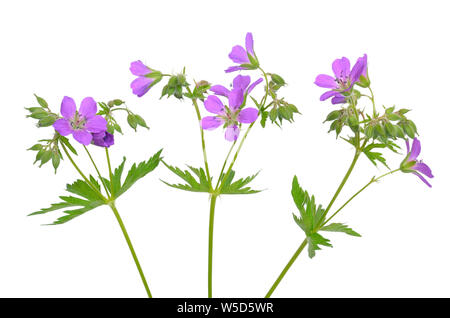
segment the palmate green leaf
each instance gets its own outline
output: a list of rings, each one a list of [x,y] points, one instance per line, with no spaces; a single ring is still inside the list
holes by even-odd
[[[239,179],[233,182],[233,179],[235,175],[235,171],[231,170],[226,180],[223,184],[220,195],[221,194],[252,194],[257,193],[262,191],[260,190],[254,190],[249,187],[246,187],[250,182],[254,180],[259,173],[259,172],[251,176],[244,178]]]
[[[127,191],[136,181],[144,177],[149,173],[155,169],[159,164],[162,159],[161,155],[162,149],[161,149],[148,160],[141,162],[138,164],[134,163],[128,172],[126,177],[122,184],[121,180],[126,160],[125,156],[122,162],[114,171],[111,178],[112,182],[103,177],[103,180],[107,188],[112,195],[113,198],[116,199],[121,195]]]
[[[294,176],[292,183],[292,188],[291,193],[294,201],[300,213],[300,217],[294,216],[295,221],[305,233],[308,236],[317,230],[323,218],[325,211],[321,205],[316,206],[315,200],[314,196],[309,196],[308,192],[303,190],[300,186],[298,182],[297,176]]]
[[[341,232],[352,236],[361,237],[361,235],[350,228],[346,225],[342,223],[332,223],[321,228],[321,231],[337,232]]]
[[[65,223],[93,209],[106,203],[100,195],[96,192],[83,180],[76,180],[74,183],[66,185],[66,190],[71,193],[80,197],[70,196],[59,196],[62,202],[51,204],[50,208],[44,208],[38,211],[32,213],[28,215],[44,214],[50,212],[62,209],[67,209],[63,211],[66,214],[52,223],[53,225]],[[99,191],[100,187],[97,181],[90,175],[90,180]]]
[[[66,190],[77,196],[60,196],[61,202],[53,204],[49,207],[30,214],[31,215],[43,214],[57,210],[64,209],[65,215],[57,219],[53,224],[63,224],[97,207],[108,203],[101,194],[101,187],[99,182],[91,175],[88,180],[98,192],[93,190],[87,182],[83,180],[77,180],[72,184],[67,184]],[[138,164],[134,164],[128,172],[123,184],[120,180],[124,169],[125,157],[122,162],[114,171],[111,183],[108,179],[103,178],[106,187],[112,194],[112,200],[116,199],[125,192],[138,180],[146,175],[157,167],[162,158],[160,157],[162,150],[160,150],[147,161],[142,162]]]
[[[185,184],[180,183],[178,184],[172,184],[162,180],[161,181],[167,185],[171,187],[187,191],[196,192],[201,192],[210,193],[211,191],[207,177],[205,172],[203,168],[194,168],[188,165],[188,167],[196,177],[195,177],[187,170],[181,170],[180,168],[169,165],[163,161],[163,164],[171,171],[186,182]]]
[[[315,256],[315,251],[317,250],[321,250],[320,245],[329,247],[333,247],[332,246],[329,242],[330,241],[317,233],[314,233],[309,236],[307,236],[308,248],[308,254],[311,259]]]

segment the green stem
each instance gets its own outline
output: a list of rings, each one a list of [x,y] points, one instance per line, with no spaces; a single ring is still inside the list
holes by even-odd
[[[351,163],[344,177],[339,186],[328,205],[321,220],[320,219],[319,224],[322,224],[327,214],[331,208],[341,191],[348,179],[355,166],[360,154],[362,149],[366,146],[367,140],[366,140],[361,147],[358,142],[358,145],[355,150],[355,154]],[[276,288],[284,276],[298,256],[304,248],[307,243],[305,239],[301,244],[293,256],[283,270],[271,288],[265,298],[271,297],[270,296]],[[359,134],[355,134],[355,138],[359,139]]]
[[[398,171],[400,171],[400,169],[395,169],[397,170],[390,171],[376,178],[374,177],[364,186],[359,190],[352,196],[337,210],[323,223],[321,227],[323,227],[325,225],[336,215],[349,203],[357,196],[368,187],[373,183],[374,183],[378,181],[384,177],[388,175],[392,174]]]
[[[65,145],[62,143],[60,143],[66,155],[69,159],[72,164],[77,171],[85,181],[92,189],[94,191],[106,202],[108,202],[108,198],[107,200],[103,195],[92,183],[83,173],[74,161],[67,150]]]
[[[224,171],[228,160],[230,155],[231,155],[232,151],[233,150],[236,143],[236,141],[234,141],[225,159],[221,170],[219,175],[217,183],[215,187],[215,189],[217,189],[221,180],[224,180],[221,177]]]
[[[209,226],[208,253],[208,298],[212,298],[212,268],[213,246],[213,238],[214,218],[215,208],[217,196],[213,194],[211,197],[210,208]]]
[[[307,239],[305,238],[294,254],[291,258],[270,289],[267,293],[265,297],[266,298],[270,298],[272,294],[287,272],[300,254],[303,250],[307,244]]]
[[[112,202],[109,204],[118,222],[126,241],[135,263],[138,270],[144,286],[146,291],[149,298],[152,298],[152,296],[148,285],[146,279],[139,262],[128,234],[125,227],[123,222],[115,206],[114,202]]]
[[[349,168],[348,169],[343,179],[337,189],[334,195],[326,208],[323,216],[319,223],[320,224],[326,216],[335,201],[343,188],[349,177],[354,168],[359,157],[360,153],[359,149],[356,149],[355,154]]]
[[[109,153],[109,151],[107,147],[105,147],[105,149],[107,161],[109,173],[110,182],[111,194],[114,195],[114,192],[112,178],[113,174],[112,173],[111,163]]]
[[[211,179],[209,168],[206,151],[204,132],[201,126],[201,116],[198,105],[197,100],[198,99],[192,99],[192,102],[194,106],[199,124],[199,126],[201,137],[203,156],[205,168],[205,169],[210,187],[210,190],[212,190]],[[191,90],[187,86],[188,93],[192,94]]]
[[[220,194],[224,184],[224,182],[228,177],[236,161],[242,147],[251,129],[255,123],[256,121],[252,123],[251,123],[243,137],[234,155],[233,159],[228,168],[227,172],[223,178],[218,189],[217,186],[214,192]]]
[[[83,145],[83,146],[91,161],[97,173],[98,177],[100,180],[103,186],[108,197],[109,200],[111,197],[108,191],[108,189],[101,175],[97,166],[90,153],[85,145]]]
[[[368,88],[371,94],[371,97],[368,97],[371,99],[373,107],[373,118],[377,117],[376,116],[376,108],[375,104],[374,95],[372,90],[370,86]]]

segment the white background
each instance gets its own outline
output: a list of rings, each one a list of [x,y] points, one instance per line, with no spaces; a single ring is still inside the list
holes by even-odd
[[[351,146],[327,133],[328,125],[321,123],[333,106],[318,99],[323,90],[313,84],[316,74],[331,73],[331,63],[335,58],[346,56],[353,62],[366,52],[377,104],[411,108],[410,116],[418,126],[422,145],[421,157],[433,169],[432,190],[413,175],[396,174],[372,186],[351,203],[335,220],[347,223],[364,236],[356,238],[336,233],[327,234],[335,248],[325,248],[312,260],[302,253],[273,295],[280,297],[449,297],[450,267],[448,226],[450,219],[448,204],[449,178],[447,127],[449,115],[449,6],[444,1],[378,1],[370,3],[359,1],[226,1],[71,1],[7,1],[0,5],[0,60],[1,128],[0,297],[145,297],[145,292],[115,218],[107,207],[98,208],[64,225],[48,227],[39,225],[51,222],[62,214],[57,212],[42,216],[26,217],[30,213],[57,201],[65,185],[78,177],[71,165],[64,161],[56,176],[49,164],[40,169],[32,165],[35,153],[24,150],[52,133],[52,128],[37,129],[23,108],[36,105],[33,92],[45,98],[56,112],[64,95],[72,96],[78,103],[87,95],[104,102],[117,97],[126,100],[128,106],[146,119],[152,129],[135,132],[127,127],[125,136],[116,136],[116,145],[111,149],[114,166],[126,155],[130,163],[144,160],[164,146],[164,158],[171,164],[202,166],[202,159],[198,128],[193,108],[187,101],[159,99],[161,84],[140,99],[132,94],[129,85],[134,78],[129,71],[129,62],[139,59],[162,72],[178,72],[186,65],[189,78],[227,85],[235,77],[222,71],[232,64],[227,56],[233,45],[243,44],[246,32],[253,31],[256,52],[264,70],[281,74],[290,85],[281,92],[303,112],[292,125],[263,129],[258,125],[251,133],[235,166],[240,177],[262,170],[252,187],[268,190],[256,195],[221,197],[217,204],[214,239],[214,297],[263,297],[304,237],[290,214],[296,210],[290,194],[292,176],[298,175],[301,185],[326,206],[354,155]],[[117,203],[155,297],[207,297],[208,196],[204,194],[189,193],[169,188],[158,180],[179,181],[162,166],[131,188]],[[336,208],[373,176],[386,172],[362,157],[336,205]],[[220,130],[205,133],[211,169],[217,174],[229,144]],[[404,156],[387,155],[392,167],[396,168]],[[103,151],[97,148],[92,151],[105,170]],[[261,84],[253,93],[260,97],[263,89]],[[81,167],[90,168],[83,154]]]

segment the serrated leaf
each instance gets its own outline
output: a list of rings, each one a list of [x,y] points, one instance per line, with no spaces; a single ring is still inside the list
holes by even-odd
[[[389,169],[389,166],[387,165],[386,160],[381,153],[372,151],[370,150],[377,148],[384,148],[388,146],[385,144],[378,144],[374,143],[365,147],[363,150],[364,153],[371,162],[376,166],[377,166],[377,161],[381,163]]]
[[[67,196],[59,196],[62,202],[51,204],[50,208],[44,208],[28,215],[43,214],[61,209],[79,207],[74,209],[70,209],[63,211],[66,215],[59,218],[52,224],[56,225],[65,223],[93,209],[106,203],[100,195],[96,192],[83,180],[77,180],[72,184],[67,184],[66,189],[69,192],[77,195],[81,197]],[[100,188],[97,181],[91,176],[89,181],[93,182],[94,186]]]
[[[161,156],[162,148],[149,159],[149,160],[141,162],[138,164],[134,163],[128,172],[124,182],[120,185],[120,180],[125,160],[121,164],[122,168],[116,169],[115,176],[113,176],[114,197],[117,198],[128,190],[136,182],[140,179],[144,177],[156,168],[162,159]],[[120,186],[117,186],[118,183]]]
[[[300,217],[293,217],[296,222],[305,233],[308,236],[315,232],[319,226],[323,219],[325,211],[321,205],[316,206],[315,200],[314,196],[309,196],[308,192],[303,190],[300,186],[298,182],[297,176],[294,176],[292,183],[291,195],[300,213]]]
[[[332,223],[330,224],[325,226],[321,228],[321,231],[337,232],[341,232],[352,236],[361,237],[361,235],[350,228],[346,225],[342,223]]]
[[[332,247],[333,246],[329,243],[330,241],[319,234],[318,233],[314,233],[307,237],[308,247],[308,254],[310,258],[314,257],[316,253],[314,252],[317,250],[321,250],[320,246],[319,245],[330,247]]]
[[[199,168],[199,169],[188,166],[188,168],[198,177],[196,178],[187,170],[181,170],[180,168],[169,165],[163,161],[163,164],[171,171],[186,182],[186,184],[172,184],[162,180],[161,181],[167,185],[171,187],[187,191],[196,192],[203,192],[210,193],[211,191],[209,183],[207,179],[203,168]]]
[[[239,179],[233,182],[232,182],[235,175],[235,171],[231,170],[227,178],[224,182],[220,194],[252,194],[257,193],[262,191],[260,190],[254,190],[249,187],[244,187],[248,184],[255,179],[259,172],[251,176],[244,178]]]

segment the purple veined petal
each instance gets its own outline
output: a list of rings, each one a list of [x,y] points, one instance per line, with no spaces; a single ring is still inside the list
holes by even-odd
[[[130,64],[130,70],[133,75],[140,76],[144,76],[152,72],[153,71],[149,68],[139,60],[135,61]]]
[[[60,111],[63,117],[67,119],[69,119],[73,117],[75,115],[76,111],[76,106],[75,102],[71,97],[65,96],[64,97],[61,104],[61,109]]]
[[[321,74],[317,76],[314,83],[315,84],[320,87],[325,88],[338,88],[335,78],[325,74]]]
[[[131,83],[130,87],[132,88],[133,94],[138,95],[136,96],[141,97],[150,89],[151,83],[155,80],[152,78],[142,77],[138,77]]]
[[[406,139],[406,144],[407,152],[408,156],[410,151],[409,139]]]
[[[237,118],[237,120],[241,123],[253,123],[258,117],[258,109],[254,108],[246,108],[241,110]]]
[[[226,128],[225,135],[225,139],[232,142],[237,140],[240,132],[239,127],[236,125],[232,126],[230,126]]]
[[[64,118],[62,118],[57,120],[56,120],[53,125],[53,127],[60,135],[65,136],[69,135],[72,131],[72,129],[68,120]]]
[[[351,81],[352,84],[358,81],[363,72],[366,68],[366,65],[364,59],[360,58],[359,58],[353,67],[350,73],[350,77]]]
[[[421,146],[420,141],[416,138],[414,138],[413,143],[411,148],[411,152],[409,157],[408,160],[408,161],[412,161],[416,160],[421,151]]]
[[[248,88],[246,93],[249,94],[250,94],[253,89],[260,83],[263,81],[263,78],[259,78],[259,79],[252,83]]]
[[[207,111],[211,113],[218,114],[223,114],[224,112],[224,106],[222,102],[217,96],[213,95],[209,95],[205,101],[204,100],[204,105]]]
[[[201,124],[202,129],[207,130],[213,130],[217,128],[223,124],[223,120],[222,119],[215,116],[207,116],[203,118],[202,117]]]
[[[82,100],[79,111],[79,114],[88,119],[96,115],[97,111],[97,104],[93,98],[91,97],[87,97]]]
[[[225,87],[221,85],[215,85],[208,89],[214,93],[214,94],[219,95],[226,97],[228,97],[230,90]]]
[[[245,70],[245,68],[240,66],[232,66],[225,70],[226,74],[227,73],[233,72],[241,70]]]
[[[349,76],[350,72],[350,61],[345,57],[340,58],[342,59],[337,59],[333,62],[332,67],[334,73],[337,79],[338,78],[346,78]]]
[[[254,44],[253,37],[251,32],[249,32],[246,34],[246,38],[245,42],[246,46],[246,51],[254,57],[255,57],[254,50],[253,45],[254,47]]]
[[[244,98],[244,94],[243,90],[239,89],[232,89],[228,97],[229,102],[229,106],[232,110],[236,110],[239,109],[243,102]]]
[[[429,166],[422,162],[417,162],[411,169],[415,170],[425,175],[430,178],[432,178],[434,177],[430,168],[429,167]]]
[[[86,146],[90,144],[92,140],[92,134],[85,130],[74,130],[72,133],[73,136],[75,140],[76,140],[80,143]]]
[[[106,119],[99,115],[97,115],[87,119],[85,126],[85,129],[89,132],[94,133],[98,133],[103,132],[107,130],[107,123]]]
[[[336,91],[330,90],[332,91],[328,91],[324,93],[320,96],[320,101],[322,101],[326,100],[331,97],[333,96],[340,95],[340,93]]]
[[[422,180],[425,184],[431,188],[432,187],[431,185],[421,174],[413,172],[415,173],[412,174],[414,174]]]
[[[249,85],[251,80],[250,76],[246,75],[237,75],[233,80],[233,89],[240,89],[244,91],[248,86]]]
[[[231,53],[230,51],[229,57],[232,61],[238,64],[243,64],[250,63],[250,61],[247,55],[247,53],[245,49],[242,46],[238,45],[233,47]]]
[[[332,98],[331,103],[334,104],[339,104],[344,103],[346,102],[346,98],[342,95],[339,94]]]

